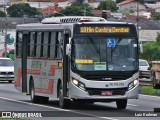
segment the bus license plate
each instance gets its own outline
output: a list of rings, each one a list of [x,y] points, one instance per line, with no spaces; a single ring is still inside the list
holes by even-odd
[[[101,91],[101,95],[104,96],[112,96],[112,93],[114,92],[110,91]]]

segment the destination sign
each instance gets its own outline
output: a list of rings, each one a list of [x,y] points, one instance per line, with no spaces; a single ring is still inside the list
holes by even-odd
[[[127,27],[80,27],[80,33],[129,33],[130,31],[131,30]]]

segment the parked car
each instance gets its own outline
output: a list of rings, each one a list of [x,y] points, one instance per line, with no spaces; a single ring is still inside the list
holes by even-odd
[[[139,59],[139,78],[150,78],[151,76],[151,70],[149,65],[147,61],[142,59]]]
[[[12,59],[8,58],[0,58],[0,81],[8,81],[9,83],[13,83],[12,82],[14,79],[14,61]]]

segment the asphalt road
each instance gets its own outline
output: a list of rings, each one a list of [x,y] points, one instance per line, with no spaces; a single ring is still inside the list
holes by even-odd
[[[151,120],[149,119],[155,120],[159,120],[160,118],[160,113],[154,113],[154,108],[160,108],[160,97],[144,95],[139,95],[139,99],[135,100],[130,100],[129,99],[127,108],[124,110],[117,110],[116,105],[115,103],[98,103],[87,105],[78,104],[80,105],[75,104],[71,104],[70,108],[66,110],[62,109],[59,108],[58,103],[58,102],[51,99],[50,99],[49,103],[45,104],[34,104],[30,102],[30,97],[28,96],[24,96],[15,89],[13,84],[6,83],[2,82],[0,82],[0,111],[2,112],[7,111],[16,112],[16,111],[21,113],[30,112],[40,113],[43,117],[41,118],[32,118],[30,119],[42,120],[40,119],[51,120],[56,119],[61,120],[61,119],[66,120],[83,120],[98,120],[102,119],[113,120],[126,120],[130,119],[141,120]],[[151,117],[151,115],[158,115],[158,117]]]

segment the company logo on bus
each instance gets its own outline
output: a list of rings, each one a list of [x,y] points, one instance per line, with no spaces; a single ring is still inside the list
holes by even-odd
[[[112,80],[112,78],[102,78],[102,80]]]

